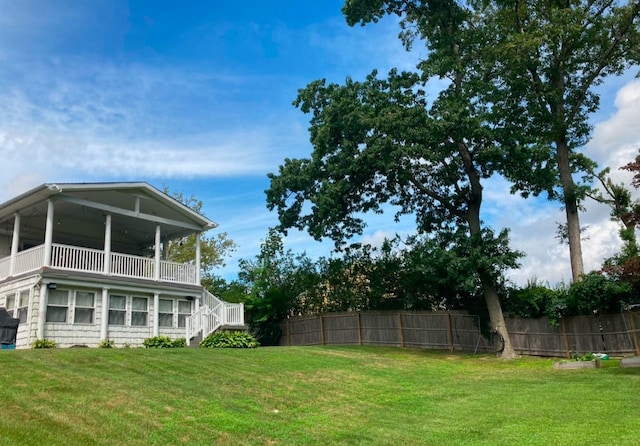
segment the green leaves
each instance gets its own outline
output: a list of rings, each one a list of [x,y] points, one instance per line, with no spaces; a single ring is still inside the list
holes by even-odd
[[[167,336],[154,336],[156,337],[146,338],[143,342],[143,346],[146,348],[182,348],[186,347],[186,339],[184,338],[172,339]]]
[[[223,266],[225,257],[237,249],[235,242],[228,238],[226,231],[209,237],[205,236],[201,237],[200,243],[201,259],[201,267],[204,277],[211,275],[213,268]],[[167,259],[179,263],[187,263],[195,260],[195,255],[196,235],[191,235],[180,239],[167,241]],[[162,191],[187,206],[196,212],[201,212],[203,203],[194,196],[186,197],[183,192],[175,192],[171,195],[167,187]]]
[[[200,342],[200,347],[205,348],[256,348],[260,345],[256,339],[249,333],[238,331],[234,331],[232,332],[218,332],[212,333]]]
[[[494,147],[490,129],[485,128],[481,118],[468,115],[469,102],[455,93],[441,95],[430,110],[422,82],[417,74],[392,70],[387,79],[379,79],[375,70],[363,83],[348,79],[343,86],[316,81],[300,92],[296,105],[304,111],[312,113],[310,134],[314,149],[310,159],[286,160],[277,174],[268,174],[272,186],[266,191],[268,208],[277,210],[282,230],[292,227],[308,231],[316,239],[330,236],[339,246],[353,235],[362,233],[365,226],[362,214],[368,212],[381,213],[390,203],[397,216],[414,213],[420,231],[428,232],[452,220],[464,218],[470,196],[469,174],[490,177],[501,157]]]

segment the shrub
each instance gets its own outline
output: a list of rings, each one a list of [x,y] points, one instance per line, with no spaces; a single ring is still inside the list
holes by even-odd
[[[173,347],[176,348],[183,348],[187,346],[186,339],[187,338],[180,338],[173,340]]]
[[[511,316],[538,318],[545,316],[549,317],[549,323],[553,326],[558,326],[560,319],[565,312],[567,305],[567,290],[563,287],[556,289],[551,289],[540,283],[536,279],[532,279],[522,288],[516,288],[509,290],[508,295],[503,298],[502,304],[504,313]]]
[[[624,304],[632,302],[633,299],[632,288],[629,283],[615,280],[597,272],[593,272],[584,275],[581,281],[572,284],[568,292],[568,309],[570,314],[583,315],[588,315],[597,312],[601,314],[614,313],[619,313]]]
[[[99,342],[101,343],[98,344],[98,348],[115,348],[115,342],[114,340],[110,340],[106,339]]]
[[[32,348],[37,349],[49,349],[56,348],[57,346],[55,342],[51,340],[42,339],[40,340],[36,340],[36,341],[32,343]]]
[[[180,338],[173,340],[167,336],[155,336],[157,337],[147,338],[143,341],[143,345],[147,348],[181,348],[186,346],[186,338]]]
[[[218,332],[210,334],[200,342],[200,347],[207,348],[255,348],[259,346],[259,344],[255,337],[248,333],[239,331],[232,332]]]

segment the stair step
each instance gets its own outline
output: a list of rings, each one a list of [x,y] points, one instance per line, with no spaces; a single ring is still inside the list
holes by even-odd
[[[188,347],[193,348],[197,348],[202,340],[202,334],[200,333],[198,334],[189,340],[189,342]]]

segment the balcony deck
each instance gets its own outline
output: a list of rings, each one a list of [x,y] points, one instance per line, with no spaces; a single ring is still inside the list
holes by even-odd
[[[182,284],[198,285],[196,266],[191,264],[185,264],[161,260],[157,271],[155,258],[151,258],[113,252],[109,254],[108,262],[104,262],[107,258],[105,251],[80,247],[53,243],[49,267],[63,270],[72,271],[94,273],[121,277],[143,279]],[[45,245],[40,245],[17,253],[11,274],[11,257],[0,258],[0,280],[4,280],[10,276],[16,276],[39,270],[45,266]]]

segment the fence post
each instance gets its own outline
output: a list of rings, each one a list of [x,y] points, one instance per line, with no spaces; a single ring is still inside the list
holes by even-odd
[[[402,313],[400,312],[398,312],[399,327],[399,331],[400,337],[401,347],[405,347],[403,330],[402,317]]]
[[[325,345],[324,332],[324,326],[322,313],[319,318],[320,325],[320,329],[321,345]]]
[[[291,346],[291,339],[290,324],[289,320],[287,317],[285,328],[286,326],[286,332],[287,346]]]
[[[561,325],[562,333],[565,345],[566,358],[570,358],[571,357],[570,344],[568,338],[568,336],[566,330],[565,319],[561,317]]]
[[[358,339],[359,345],[362,345],[362,339],[361,320],[361,314],[359,310],[357,313],[357,321],[358,335]]]
[[[450,347],[450,351],[454,352],[454,343],[452,327],[452,320],[451,313],[449,312],[447,313],[448,319],[448,332]]]
[[[633,341],[636,353],[636,354],[640,354],[640,343],[638,337],[638,330],[635,323],[635,316],[633,312],[629,311],[631,326],[631,328],[633,336]]]

